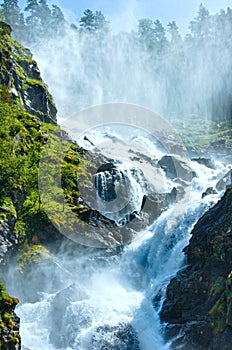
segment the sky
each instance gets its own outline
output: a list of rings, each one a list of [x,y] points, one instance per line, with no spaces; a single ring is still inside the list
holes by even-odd
[[[210,12],[213,13],[217,12],[221,9],[225,9],[228,7],[232,7],[232,0],[153,0],[127,0],[129,1],[121,0],[53,0],[47,2],[50,4],[56,4],[61,7],[66,16],[73,22],[77,22],[80,18],[83,11],[87,8],[94,10],[101,10],[112,23],[113,29],[117,29],[117,26],[123,26],[124,30],[130,30],[136,25],[139,18],[143,18],[160,19],[163,25],[167,25],[169,21],[175,20],[181,30],[182,34],[186,34],[188,30],[188,24],[197,14],[200,3],[207,7]],[[25,6],[27,0],[20,0],[19,2],[20,6]]]

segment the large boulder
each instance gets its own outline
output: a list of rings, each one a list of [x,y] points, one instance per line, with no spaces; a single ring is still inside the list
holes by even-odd
[[[158,161],[158,165],[163,169],[167,177],[173,180],[176,179],[184,180],[185,181],[190,182],[196,175],[195,171],[193,170],[187,162],[180,157],[176,155],[165,155]]]
[[[114,326],[105,325],[97,328],[94,335],[92,339],[91,345],[89,346],[88,350],[101,350],[105,349],[116,350],[138,350],[140,349],[138,337],[135,331],[131,325],[123,323],[119,323],[118,325]]]

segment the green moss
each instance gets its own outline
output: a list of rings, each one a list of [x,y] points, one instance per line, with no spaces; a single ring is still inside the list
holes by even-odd
[[[2,200],[0,202],[0,213],[6,213],[12,216],[17,217],[17,214],[11,198],[9,197],[4,197],[6,198],[2,198]]]
[[[219,276],[215,282],[211,289],[211,295],[214,296],[214,295],[222,293],[224,291],[225,291],[226,284],[226,280],[223,276]]]
[[[193,147],[199,151],[206,149],[210,144],[212,142],[222,140],[232,141],[231,126],[229,122],[224,122],[219,124],[205,118],[200,118],[196,116],[186,117],[184,120],[175,119],[175,118],[170,119],[170,122],[173,126],[179,133],[180,136],[186,147]]]
[[[9,346],[11,346],[11,344],[16,344],[20,342],[20,335],[14,331],[15,324],[14,323],[13,312],[15,308],[19,301],[17,298],[14,298],[8,295],[4,286],[2,282],[0,280],[0,348],[5,348],[4,346],[6,342],[5,342],[3,330],[6,328],[8,329],[8,332],[11,332],[10,338],[8,342]]]
[[[226,301],[223,299],[219,299],[211,309],[209,312],[210,317],[212,322],[214,333],[215,334],[217,334],[221,332],[225,329],[226,325],[227,306]]]
[[[32,79],[27,77],[24,81],[23,89],[24,88],[26,90],[34,86],[40,86],[46,89],[47,91],[47,88],[45,84],[41,81],[40,80]]]
[[[52,257],[50,253],[47,248],[41,245],[31,245],[33,246],[28,246],[24,248],[18,258],[18,260],[19,268],[22,270],[26,268],[26,267],[34,264],[38,264],[47,259],[51,259]]]

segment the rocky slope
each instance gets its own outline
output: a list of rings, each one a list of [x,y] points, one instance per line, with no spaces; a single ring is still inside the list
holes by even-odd
[[[223,198],[198,221],[193,230],[189,245],[184,250],[187,260],[187,267],[181,270],[174,279],[172,279],[167,289],[166,299],[164,302],[161,313],[161,319],[168,324],[166,328],[166,337],[172,340],[172,349],[180,348],[186,350],[228,350],[232,348],[232,223],[232,190],[228,189]]]
[[[0,84],[7,87],[10,93],[12,98],[16,100],[30,113],[37,116],[42,121],[50,123],[56,123],[56,117],[57,111],[51,96],[41,78],[39,69],[38,69],[37,64],[32,58],[32,56],[29,50],[24,48],[17,42],[11,38],[11,27],[3,21],[0,21]]]

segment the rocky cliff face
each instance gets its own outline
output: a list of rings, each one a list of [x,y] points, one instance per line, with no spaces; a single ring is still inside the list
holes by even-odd
[[[11,94],[12,98],[16,100],[30,113],[37,116],[42,121],[50,123],[56,123],[56,115],[57,111],[51,96],[46,86],[41,79],[40,72],[35,61],[32,58],[32,56],[29,50],[24,48],[10,37],[11,27],[3,21],[0,21],[0,84],[8,87]]]
[[[185,350],[196,350],[200,349],[205,350],[229,350],[232,346],[232,238],[232,190],[228,189],[222,199],[198,221],[193,230],[191,239],[189,245],[184,249],[187,259],[188,266],[178,273],[176,277],[172,279],[167,289],[166,299],[161,312],[161,319],[169,324],[166,328],[166,338],[173,339],[171,348],[176,349],[180,347]]]

